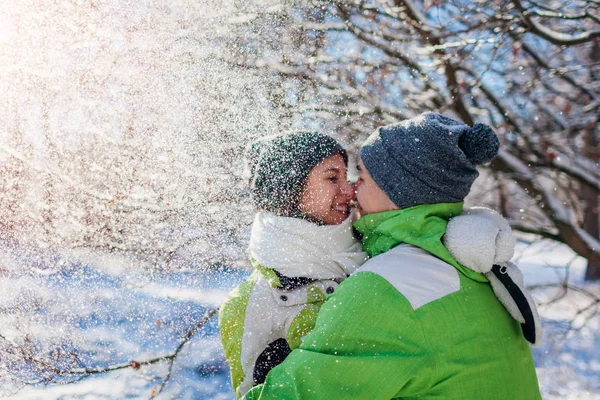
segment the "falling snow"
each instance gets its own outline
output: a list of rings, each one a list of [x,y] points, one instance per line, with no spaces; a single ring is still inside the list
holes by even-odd
[[[0,195],[0,397],[8,399],[146,399],[154,395],[166,399],[231,399],[233,395],[214,317],[186,342],[170,369],[167,361],[137,367],[137,363],[172,353],[195,324],[222,302],[228,292],[248,276],[245,250],[252,214],[243,177],[242,153],[249,140],[291,128],[282,121],[270,95],[278,85],[272,76],[236,67],[222,54],[238,45],[231,31],[256,17],[250,6],[243,10],[233,1],[176,1],[0,0],[0,184],[4,191]],[[600,285],[583,281],[585,261],[563,245],[544,241],[529,245],[522,241],[516,257],[539,304],[546,331],[542,347],[533,350],[544,399],[591,399],[600,397],[600,317],[597,311]],[[78,371],[122,364],[134,366],[88,376]],[[278,3],[267,1],[256,6],[276,13]],[[299,96],[290,87],[289,103]],[[570,284],[585,289],[569,291]]]

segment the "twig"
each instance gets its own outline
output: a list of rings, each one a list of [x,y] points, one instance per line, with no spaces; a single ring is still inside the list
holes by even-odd
[[[163,361],[168,361],[172,364],[174,360],[188,341],[192,338],[194,334],[210,320],[219,310],[219,308],[215,308],[208,311],[205,315],[195,326],[188,330],[175,350],[167,355],[161,356],[138,362],[133,360],[127,363],[113,365],[105,367],[89,368],[82,368],[67,370],[60,370],[58,371],[60,375],[91,375],[119,370],[129,368],[138,369],[142,366],[151,365]]]
[[[523,7],[520,0],[512,0],[513,3],[523,18],[526,25],[528,25],[528,29],[534,34],[548,41],[553,44],[561,46],[570,46],[585,43],[594,40],[600,36],[600,30],[586,31],[577,35],[569,35],[554,31],[532,19],[528,10]]]

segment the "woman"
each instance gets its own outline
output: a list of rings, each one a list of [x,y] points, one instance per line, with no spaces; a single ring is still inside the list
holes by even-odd
[[[359,241],[353,237],[349,203],[354,199],[354,189],[347,181],[347,153],[332,137],[316,133],[303,132],[291,135],[266,138],[251,145],[248,155],[250,187],[254,203],[259,210],[253,223],[249,249],[254,271],[250,278],[233,291],[221,307],[219,325],[226,358],[231,368],[232,383],[237,397],[241,397],[254,386],[263,383],[269,371],[284,360],[291,350],[298,347],[304,335],[314,327],[317,314],[327,295],[335,291],[339,283],[357,269],[367,258]],[[498,231],[497,223],[491,219],[482,221]],[[451,251],[454,257],[461,252],[461,246],[455,246]],[[455,221],[456,230],[461,228],[460,216]],[[465,243],[464,249],[470,249],[470,244]]]
[[[350,203],[354,196],[353,188],[347,181],[347,153],[332,137],[316,133],[303,132],[292,135],[266,138],[252,144],[248,153],[251,192],[254,203],[259,210],[253,224],[249,247],[254,273],[230,295],[221,308],[219,323],[226,358],[231,367],[231,378],[237,396],[241,397],[253,386],[263,382],[269,370],[282,361],[314,325],[317,313],[326,296],[334,291],[338,284],[366,260],[360,244],[353,236],[350,214]]]

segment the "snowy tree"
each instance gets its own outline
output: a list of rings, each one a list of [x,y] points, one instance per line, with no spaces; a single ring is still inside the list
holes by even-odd
[[[0,237],[28,245],[46,248],[92,248],[108,252],[124,252],[139,258],[152,268],[166,267],[187,249],[212,263],[232,261],[222,249],[223,241],[236,241],[236,235],[250,223],[252,209],[248,201],[242,176],[242,154],[249,139],[279,131],[278,121],[266,93],[272,82],[250,71],[234,71],[215,58],[222,48],[219,38],[227,32],[219,29],[233,9],[231,4],[221,4],[218,13],[205,13],[211,5],[174,2],[167,7],[159,2],[114,4],[80,1],[66,2],[28,1],[15,6],[3,2],[0,19],[0,65],[2,90],[0,128]]]
[[[250,139],[294,128],[312,128],[335,135],[354,150],[373,129],[432,109],[467,121],[493,124],[506,149],[486,173],[479,199],[502,210],[519,230],[565,242],[590,261],[589,278],[598,278],[598,126],[598,2],[468,1],[276,1],[168,1],[26,0],[0,4],[0,205],[0,396],[10,395],[27,384],[51,390],[47,383],[67,383],[113,371],[114,380],[96,381],[96,387],[121,381],[121,372],[131,373],[120,383],[144,382],[120,397],[158,397],[168,381],[182,371],[173,360],[187,356],[192,383],[200,380],[198,355],[185,352],[205,329],[217,340],[212,315],[225,292],[199,286],[206,277],[198,273],[178,300],[172,299],[181,286],[157,285],[164,272],[209,270],[224,281],[215,265],[245,262],[243,233],[251,222],[252,210],[242,173],[242,152]],[[587,299],[570,310],[567,332],[579,329],[597,313],[599,297],[568,282],[572,262],[557,261],[567,266],[560,290],[547,304],[556,304],[570,290]],[[168,399],[190,392],[190,385],[183,384],[161,394]]]
[[[251,222],[253,213],[243,177],[243,152],[249,140],[282,130],[268,93],[275,81],[256,72],[233,69],[217,57],[225,49],[226,21],[235,8],[231,2],[143,1],[104,2],[81,0],[28,0],[21,2],[0,2],[0,151],[0,274],[2,286],[0,301],[0,397],[28,384],[73,381],[108,369],[134,367],[118,353],[118,336],[110,349],[100,347],[77,327],[81,320],[92,321],[104,312],[107,329],[115,329],[114,315],[121,315],[124,326],[129,325],[129,314],[140,314],[141,328],[172,333],[162,337],[163,344],[191,332],[210,303],[182,310],[183,316],[158,329],[156,319],[147,319],[148,310],[130,310],[129,301],[112,310],[102,309],[101,297],[70,298],[64,282],[85,279],[90,258],[119,259],[120,283],[108,289],[117,298],[130,287],[147,285],[154,273],[179,269],[198,271],[215,265],[245,263],[242,235]],[[163,356],[174,347],[159,348],[153,356],[139,358],[140,365],[169,363],[174,357]],[[56,276],[61,293],[41,289],[43,276]],[[92,255],[78,264],[70,256]],[[142,332],[130,339],[142,342]],[[96,354],[93,359],[82,358],[82,354]],[[91,276],[89,292],[97,284]]]
[[[515,229],[564,242],[589,261],[587,279],[600,280],[600,251],[598,224],[598,203],[600,187],[599,113],[600,101],[600,23],[598,2],[589,0],[540,2],[529,0],[461,1],[358,0],[354,1],[288,1],[249,6],[235,20],[240,35],[230,44],[235,53],[226,60],[233,65],[269,71],[281,80],[281,89],[273,94],[277,104],[291,120],[335,130],[348,142],[355,145],[378,126],[395,122],[427,110],[449,113],[469,124],[480,122],[491,124],[501,137],[503,149],[491,167],[493,183],[485,200],[511,218]]]

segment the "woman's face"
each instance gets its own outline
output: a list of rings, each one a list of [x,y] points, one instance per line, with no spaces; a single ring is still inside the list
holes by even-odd
[[[354,196],[354,190],[347,180],[347,167],[341,155],[337,154],[325,159],[311,170],[308,176],[306,185],[300,201],[299,208],[310,221],[323,223],[327,225],[336,225],[341,223],[348,217],[350,210],[350,203]]]

